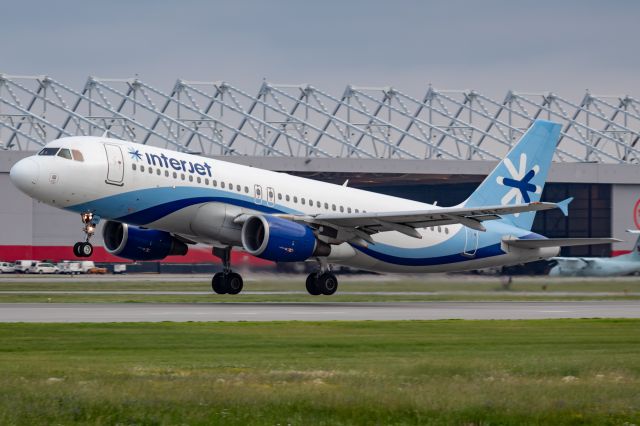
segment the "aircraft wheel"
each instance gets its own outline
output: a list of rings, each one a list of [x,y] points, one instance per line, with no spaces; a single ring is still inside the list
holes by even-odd
[[[212,289],[215,293],[220,294],[226,294],[227,292],[224,273],[219,272],[215,274],[214,275],[212,279]]]
[[[243,282],[242,278],[239,274],[235,273],[231,273],[226,276],[226,288],[228,293],[233,295],[237,294],[241,292],[243,288]]]
[[[79,247],[79,253],[81,253],[81,257],[89,257],[92,255],[93,251],[93,247],[90,243],[86,242],[85,243],[81,243]]]
[[[321,294],[326,295],[331,295],[335,293],[337,289],[338,285],[338,281],[335,275],[329,272],[321,274],[316,281],[316,285]]]
[[[312,295],[316,296],[321,294],[320,290],[318,289],[317,282],[317,274],[315,273],[310,273],[306,279],[306,288],[309,294]]]
[[[81,253],[80,252],[80,245],[83,243],[79,242],[76,242],[73,247],[73,252],[76,257],[82,257]]]

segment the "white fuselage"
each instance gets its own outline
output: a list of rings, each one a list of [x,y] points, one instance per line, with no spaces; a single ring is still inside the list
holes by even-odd
[[[384,212],[389,211],[414,211],[439,208],[432,205],[275,172],[129,142],[97,137],[71,137],[53,141],[46,147],[67,149],[81,153],[82,160],[54,155],[38,155],[22,160],[12,171],[12,180],[24,192],[47,204],[79,213],[90,211],[101,218],[172,232],[195,242],[216,246],[240,246],[239,227],[232,219],[242,214],[292,213],[296,214]],[[557,255],[557,248],[537,249],[516,249],[501,243],[504,236],[521,237],[532,233],[500,221],[486,222],[487,232],[477,232],[459,224],[419,229],[422,240],[395,231],[383,232],[372,236],[375,243],[366,248],[346,243],[333,247],[327,261],[375,271],[412,272],[455,271],[521,263]]]

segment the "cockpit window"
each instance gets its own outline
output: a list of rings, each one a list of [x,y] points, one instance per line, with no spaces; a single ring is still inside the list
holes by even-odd
[[[82,153],[78,150],[73,149],[72,151],[73,157],[74,160],[77,161],[83,162],[84,160]]]
[[[63,158],[70,159],[72,159],[71,151],[69,149],[61,148],[57,155]]]
[[[55,156],[59,149],[60,148],[43,148],[38,154],[38,155],[43,156]]]

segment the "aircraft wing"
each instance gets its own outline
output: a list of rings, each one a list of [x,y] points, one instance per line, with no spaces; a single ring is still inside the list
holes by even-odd
[[[322,228],[328,228],[332,229],[336,239],[346,241],[358,238],[373,244],[370,235],[378,232],[395,231],[417,238],[422,238],[415,228],[421,228],[454,224],[461,224],[479,231],[487,230],[482,224],[483,221],[500,219],[504,215],[526,212],[548,210],[562,207],[559,203],[533,202],[506,206],[464,207],[436,208],[427,210],[411,211],[369,212],[365,213],[345,214],[341,213],[336,214],[297,215],[281,214],[276,216],[299,222],[304,222],[317,225]],[[321,229],[321,235],[325,230]]]

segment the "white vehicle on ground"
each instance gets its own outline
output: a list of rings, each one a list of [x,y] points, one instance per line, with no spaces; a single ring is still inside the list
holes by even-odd
[[[59,269],[59,273],[64,274],[76,275],[81,274],[85,274],[92,269],[96,267],[93,261],[63,261],[57,265]]]
[[[30,268],[38,262],[35,260],[17,260],[14,266],[15,272],[20,273],[28,273],[29,268]]]
[[[28,272],[36,274],[54,274],[60,272],[57,266],[51,263],[42,262],[38,262],[29,268]]]
[[[14,264],[6,262],[0,262],[0,273],[13,273],[15,272],[15,268]]]

